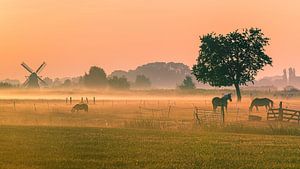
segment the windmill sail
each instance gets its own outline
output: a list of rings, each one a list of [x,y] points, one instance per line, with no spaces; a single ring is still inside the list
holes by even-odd
[[[44,61],[43,64],[38,68],[36,72],[37,74],[41,72],[44,68],[46,65],[46,63]]]
[[[39,76],[37,76],[37,77],[42,84],[46,86],[49,85]]]
[[[25,63],[24,62],[21,64],[28,72],[33,73],[34,73],[32,69]]]

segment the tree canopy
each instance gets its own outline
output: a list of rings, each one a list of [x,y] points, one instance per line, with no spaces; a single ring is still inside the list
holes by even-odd
[[[120,77],[114,76],[109,78],[108,79],[108,83],[111,88],[116,89],[128,89],[130,88],[130,84],[127,79],[126,77]]]
[[[66,79],[62,85],[62,87],[71,87],[72,85],[72,81],[70,79]]]
[[[89,73],[84,75],[83,80],[85,86],[90,87],[105,87],[107,84],[107,79],[105,71],[101,68],[96,66],[92,66],[89,71]]]
[[[225,35],[212,33],[200,37],[201,44],[197,63],[193,66],[192,71],[198,81],[219,87],[224,86],[235,86],[237,95],[239,101],[241,100],[240,85],[247,85],[247,81],[254,83],[255,77],[260,70],[263,70],[263,67],[267,65],[272,65],[272,60],[265,52],[264,46],[269,45],[269,38],[265,37],[261,29],[255,28],[249,28],[251,29],[236,30]]]
[[[151,83],[149,78],[148,78],[144,75],[137,75],[136,78],[135,83],[135,87],[138,88],[147,88],[151,87]]]

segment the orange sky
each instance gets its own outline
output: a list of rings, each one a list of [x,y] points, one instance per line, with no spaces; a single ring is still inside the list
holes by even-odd
[[[17,78],[23,80],[26,73],[20,65],[22,61],[33,67],[38,67],[44,60],[49,64],[41,75],[53,77],[59,77],[81,75],[92,65],[102,66],[108,73],[116,69],[132,69],[141,64],[156,61],[172,61],[185,63],[190,66],[194,64],[198,53],[199,40],[198,36],[214,31],[218,33],[225,33],[240,28],[257,27],[262,28],[266,35],[271,38],[271,44],[266,52],[274,59],[274,66],[267,68],[265,72],[260,73],[260,77],[267,75],[280,74],[283,67],[294,66],[300,73],[300,58],[300,43],[300,0],[253,0],[249,1],[231,0],[95,0],[0,0],[0,55],[1,59],[0,66],[0,79],[7,78]]]

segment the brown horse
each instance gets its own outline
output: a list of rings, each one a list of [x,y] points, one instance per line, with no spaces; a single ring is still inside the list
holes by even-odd
[[[84,103],[82,104],[76,104],[71,110],[71,112],[75,112],[76,111],[77,112],[81,110],[85,110],[83,111],[88,112],[88,105]]]
[[[213,107],[213,111],[216,112],[217,107],[220,106],[222,108],[224,108],[224,106],[227,113],[227,107],[228,101],[227,103],[228,99],[231,103],[232,100],[231,95],[231,93],[224,95],[222,98],[216,97],[215,96],[212,100]]]
[[[258,107],[263,106],[267,109],[265,110],[267,110],[273,107],[274,102],[270,99],[266,98],[255,98],[252,102],[249,108],[249,111],[252,112],[253,107],[256,107],[257,112],[258,111]]]

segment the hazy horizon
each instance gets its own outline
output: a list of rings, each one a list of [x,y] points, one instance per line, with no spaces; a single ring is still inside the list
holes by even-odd
[[[264,72],[259,73],[258,79],[264,76],[281,75],[283,68],[293,67],[300,71],[300,66],[297,62],[300,36],[298,32],[300,26],[297,22],[300,18],[300,13],[298,9],[300,2],[295,0],[279,1],[267,0],[263,1],[255,0],[248,3],[237,0],[219,1],[215,0],[209,1],[190,0],[186,1],[175,0],[132,1],[109,0],[99,1],[63,0],[54,2],[50,0],[37,1],[4,0],[0,1],[0,35],[1,39],[0,46],[0,79],[6,78],[23,80],[28,73],[19,65],[24,61],[35,70],[44,60],[48,65],[40,75],[47,77],[71,77],[81,75],[88,71],[90,66],[95,65],[102,67],[108,74],[114,70],[125,70],[134,69],[138,66],[146,63],[159,61],[184,63],[191,67],[196,61],[198,54],[199,36],[210,32],[225,33],[242,28],[257,27],[262,29],[266,36],[271,38],[270,44],[267,48],[267,52],[274,60],[273,67],[266,67]]]
[[[86,73],[88,73],[89,69],[85,70],[83,70],[80,74],[76,75],[66,76],[59,76],[55,77],[47,76],[47,70],[43,70],[41,74],[41,77],[46,78],[44,77],[48,77],[52,79],[59,78],[74,78],[82,76]],[[0,81],[5,80],[19,80],[21,82],[26,79],[26,78],[29,74],[26,70],[22,68],[20,69],[23,69],[24,77],[18,77],[14,78],[8,77],[1,78]],[[135,70],[137,67],[142,65],[149,64],[147,63],[143,63],[145,64],[138,65],[130,69],[119,69],[113,70],[109,72],[105,70],[104,70],[108,76],[109,75],[114,71],[122,70],[123,71]],[[262,76],[259,76],[255,79],[258,80],[259,80],[265,77],[282,76],[283,74],[283,72],[282,71],[277,74],[270,74]],[[33,69],[34,69],[38,68],[39,65],[34,66],[36,67],[33,67],[29,66]],[[285,67],[287,68],[282,68],[288,70],[289,67]],[[154,61],[157,62],[165,62],[163,61]],[[297,73],[297,69],[296,71],[296,75],[298,75]],[[174,62],[177,63],[182,63],[180,62]],[[90,65],[93,66],[98,66],[96,65]],[[152,63],[154,62],[150,62],[148,63]],[[192,67],[188,65],[190,68]],[[49,65],[45,66],[48,67]],[[170,62],[172,62],[171,60]],[[185,64],[184,62],[183,64]],[[47,69],[46,67],[45,69]]]

